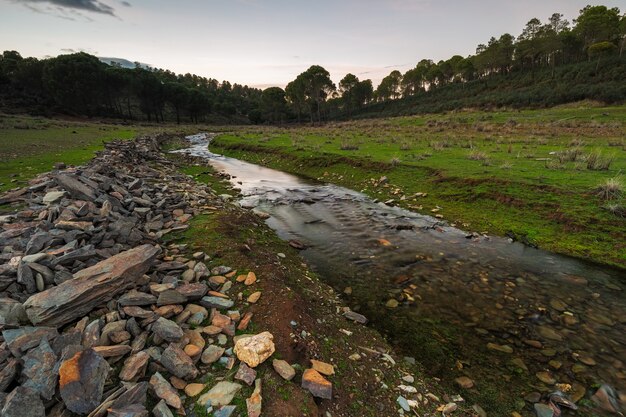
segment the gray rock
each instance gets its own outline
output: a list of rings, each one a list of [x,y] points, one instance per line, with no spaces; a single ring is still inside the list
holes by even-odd
[[[28,318],[24,309],[21,303],[17,301],[10,298],[4,297],[0,297],[0,326],[5,325],[18,325],[28,323]]]
[[[181,294],[177,290],[172,289],[166,290],[160,293],[157,300],[157,306],[161,306],[175,304],[183,304],[187,302],[187,297]]]
[[[148,417],[148,412],[145,408],[143,404],[133,404],[120,408],[116,408],[112,407],[108,409],[107,417]]]
[[[244,382],[248,385],[251,386],[256,378],[256,371],[248,366],[242,362],[240,365],[238,370],[234,377],[235,379],[240,380]]]
[[[105,382],[107,378],[110,368],[106,360],[92,349],[88,349],[77,353],[69,359],[63,362],[59,370],[59,376],[60,394],[67,408],[71,411],[80,414],[87,414],[94,410],[101,402]]]
[[[73,198],[83,200],[90,201],[94,201],[97,197],[94,189],[88,186],[77,178],[68,174],[62,173],[58,173],[54,178],[59,186],[66,190]]]
[[[0,415],[3,417],[45,417],[45,409],[38,393],[34,390],[28,387],[18,386],[6,398],[4,405],[0,411]]]
[[[140,351],[126,359],[122,368],[119,374],[119,379],[123,381],[132,381],[142,377],[145,373],[150,357],[146,351]]]
[[[213,412],[213,417],[228,417],[232,416],[236,409],[236,405],[226,405],[228,406],[224,406]]]
[[[179,341],[183,337],[184,333],[182,329],[174,322],[170,320],[160,317],[152,326],[152,331],[162,339],[170,342],[174,342]]]
[[[155,393],[157,397],[162,399],[170,406],[176,409],[178,409],[182,406],[182,402],[177,392],[165,378],[157,371],[150,379],[150,386]]]
[[[25,287],[26,292],[30,294],[35,293],[37,290],[35,279],[32,270],[24,263],[20,263],[17,270],[17,282]]]
[[[219,297],[211,296],[205,296],[200,300],[200,304],[205,307],[208,308],[226,309],[234,307],[234,302],[232,300]]]
[[[14,356],[19,358],[28,350],[39,345],[40,342],[44,337],[51,340],[58,336],[57,329],[50,327],[19,327],[21,328],[4,330],[2,334],[9,349]]]
[[[151,305],[156,303],[157,299],[154,295],[137,291],[136,290],[132,290],[121,296],[118,300],[118,304],[121,306],[138,306]]]
[[[289,381],[289,380],[293,379],[296,373],[295,369],[287,362],[283,360],[277,359],[273,359],[272,363],[274,370],[284,379]]]
[[[15,378],[17,374],[19,361],[13,358],[8,360],[8,362],[4,363],[2,369],[0,369],[0,392],[4,392],[8,388]],[[2,404],[0,401],[0,407]]]
[[[154,416],[155,417],[174,417],[173,414],[169,408],[164,400],[161,400],[154,408],[152,412]]]
[[[216,362],[220,357],[224,354],[225,350],[224,348],[216,345],[209,345],[204,351],[201,356],[202,363],[209,364]]]
[[[54,395],[57,382],[57,375],[54,369],[56,364],[57,356],[50,346],[45,336],[41,341],[39,347],[32,349],[26,354],[22,358],[24,362],[22,375],[28,378],[22,385],[31,388],[40,394],[43,399],[50,400]]]
[[[86,315],[98,305],[104,303],[135,285],[135,281],[148,270],[159,251],[157,247],[150,245],[142,245],[109,258],[74,274],[74,279],[65,282],[60,285],[31,296],[24,304],[28,316],[33,324],[43,324],[61,326]]]
[[[161,355],[160,361],[163,366],[174,375],[182,379],[189,380],[196,378],[198,374],[198,372],[192,360],[184,351],[174,344],[170,344]]]
[[[198,405],[205,406],[210,400],[210,404],[214,407],[224,406],[229,404],[242,387],[242,385],[227,381],[220,381],[211,390],[201,396],[198,400]]]

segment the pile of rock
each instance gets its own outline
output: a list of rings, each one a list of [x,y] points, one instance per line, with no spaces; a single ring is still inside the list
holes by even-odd
[[[256,387],[247,401],[248,416],[261,414],[261,382],[253,369],[272,355],[275,349],[270,332],[235,337],[235,330],[246,330],[253,314],[236,311],[234,302],[255,303],[262,294],[257,291],[246,300],[231,299],[228,293],[234,285],[252,285],[257,277],[250,273],[238,284],[235,271],[225,266],[207,267],[210,258],[202,252],[186,255],[185,245],[162,246],[162,237],[171,232],[187,229],[189,218],[220,203],[211,189],[179,173],[158,151],[158,138],[144,137],[134,141],[110,143],[87,167],[44,174],[32,181],[30,187],[6,194],[1,201],[22,206],[15,214],[0,216],[0,372],[0,413],[3,417],[84,415],[118,417],[147,416],[146,403],[148,394],[159,401],[151,413],[156,416],[172,416],[172,410],[185,415],[184,399],[200,395],[197,403],[220,416],[229,416],[236,407],[228,404],[243,385],[223,380],[212,387],[196,382],[215,362],[231,370],[241,360],[235,379]]]

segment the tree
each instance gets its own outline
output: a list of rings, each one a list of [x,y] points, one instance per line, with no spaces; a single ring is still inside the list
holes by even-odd
[[[585,50],[592,45],[606,41],[616,43],[620,37],[620,12],[618,8],[612,8],[610,9],[605,6],[587,6],[580,11],[580,14],[575,21],[574,31],[583,41]]]
[[[351,116],[353,108],[357,105],[355,96],[356,90],[359,84],[359,78],[349,72],[339,83],[339,90],[341,94],[342,101],[344,110],[347,110],[349,116]]]
[[[261,97],[261,109],[264,119],[273,122],[280,122],[282,123],[287,113],[287,103],[285,97],[285,92],[282,88],[276,87],[271,87],[263,90]]]
[[[613,43],[606,41],[600,42],[589,46],[587,50],[590,59],[596,57],[598,58],[596,66],[596,71],[599,69],[600,61],[603,56],[609,55],[617,48]]]
[[[398,71],[394,70],[387,76],[383,78],[376,91],[379,99],[384,101],[391,99],[395,99],[399,97],[401,93],[402,74]]]
[[[58,105],[77,114],[85,114],[92,116],[97,113],[99,102],[102,97],[104,72],[105,64],[101,63],[98,58],[82,52],[77,54],[61,55],[47,61],[44,67],[42,77],[44,86]]]
[[[299,124],[301,121],[301,115],[306,103],[305,81],[303,76],[301,73],[295,80],[287,84],[285,89],[286,97],[295,109],[297,114],[297,120]]]
[[[164,90],[165,100],[171,104],[175,111],[177,124],[180,124],[182,111],[189,101],[189,91],[185,86],[178,82],[169,82],[164,85]]]
[[[310,109],[311,122],[315,121],[313,116],[317,115],[317,121],[321,123],[321,110],[322,104],[330,93],[337,89],[331,79],[328,71],[319,65],[313,65],[302,74],[302,81],[304,85],[305,96],[310,103],[309,107]]]

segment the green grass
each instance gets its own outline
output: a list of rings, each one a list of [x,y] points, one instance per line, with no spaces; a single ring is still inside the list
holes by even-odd
[[[96,151],[103,148],[103,143],[116,139],[130,139],[136,136],[143,128],[87,122],[59,121],[32,117],[0,115],[0,191],[22,186],[30,179],[40,173],[50,171],[56,162],[62,162],[68,165],[80,165],[90,160]]]
[[[626,220],[603,208],[604,202],[597,195],[596,187],[626,170],[626,106],[608,107],[586,107],[582,105],[540,110],[489,112],[463,112],[328,124],[320,127],[277,128],[259,127],[241,128],[217,138],[212,149],[232,156],[306,176],[344,185],[366,193],[381,200],[394,199],[398,205],[430,215],[432,208],[440,207],[439,215],[464,229],[511,236],[545,249],[622,267],[626,266]],[[592,153],[612,160],[607,170],[589,170],[587,160]],[[390,186],[375,186],[374,182],[382,176],[388,177]],[[426,193],[426,197],[412,198],[417,192]],[[626,204],[623,198],[615,204]],[[567,158],[566,152],[577,157]]]

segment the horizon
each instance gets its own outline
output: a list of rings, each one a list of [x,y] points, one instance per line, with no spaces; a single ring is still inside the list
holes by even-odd
[[[0,16],[0,49],[17,51],[23,56],[43,57],[82,51],[101,57],[113,57],[146,64],[180,74],[189,73],[257,88],[283,87],[311,65],[321,65],[329,71],[335,84],[349,72],[362,79],[372,79],[375,86],[394,69],[405,72],[422,59],[445,60],[454,55],[468,56],[475,53],[476,46],[504,33],[509,33],[517,37],[530,19],[536,17],[545,22],[552,13],[562,13],[570,23],[589,0],[557,0],[550,2],[532,0],[523,4],[497,2],[493,0],[479,2],[415,0],[356,1],[344,0],[336,3],[324,0],[309,10],[300,2],[246,0],[205,2],[190,0],[184,11],[167,1],[73,0],[0,0],[3,12]],[[619,1],[603,1],[607,7],[620,7]],[[163,26],[173,26],[173,30],[163,30]]]

